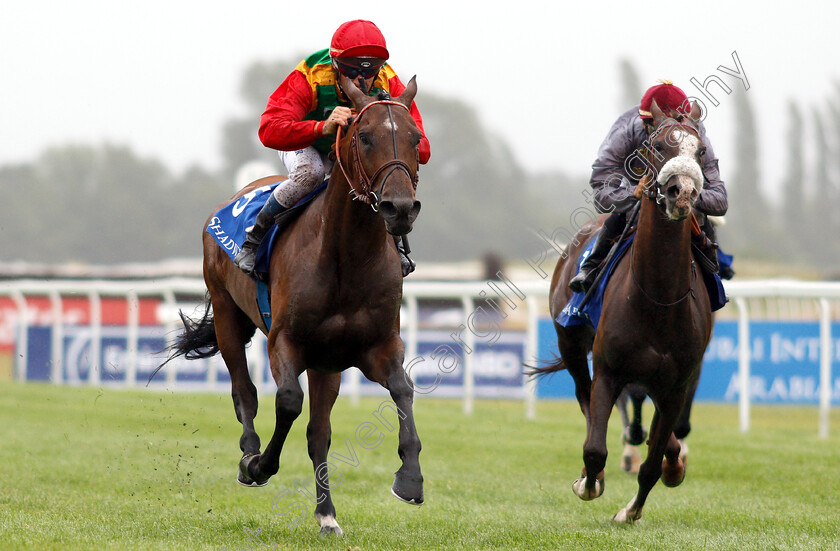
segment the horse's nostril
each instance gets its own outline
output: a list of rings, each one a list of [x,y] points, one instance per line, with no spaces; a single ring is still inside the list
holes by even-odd
[[[413,221],[419,211],[419,202],[412,199],[402,198],[391,200],[383,200],[380,204],[380,214],[387,220],[408,219]]]
[[[382,201],[379,206],[380,211],[381,215],[387,218],[395,218],[398,214],[396,206],[390,201]]]

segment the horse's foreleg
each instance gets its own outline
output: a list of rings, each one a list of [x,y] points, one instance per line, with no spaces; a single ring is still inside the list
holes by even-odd
[[[630,473],[637,473],[641,461],[641,457],[637,447],[628,443],[628,433],[630,426],[630,420],[627,409],[629,399],[627,386],[620,394],[616,402],[616,406],[621,415],[623,428],[622,435],[622,442],[624,445],[624,449],[622,453],[620,468],[624,471]]]
[[[253,337],[255,326],[235,304],[229,294],[225,292],[212,293],[212,301],[214,313],[214,322],[216,337],[220,352],[231,377],[232,396],[236,416],[243,428],[239,443],[244,457],[260,453],[260,440],[254,428],[254,419],[257,413],[258,401],[257,390],[249,375],[245,349],[247,342]],[[239,472],[237,478],[238,483],[247,486],[256,486],[263,485],[245,477]]]
[[[302,372],[296,348],[279,336],[276,341],[269,340],[269,355],[271,371],[277,386],[275,401],[275,429],[271,439],[262,454],[243,457],[240,463],[240,472],[245,476],[259,483],[265,482],[279,470],[279,458],[284,442],[293,423],[301,413],[304,395],[297,378]]]
[[[678,458],[679,446],[673,435],[673,428],[682,405],[683,393],[678,391],[662,399],[658,405],[653,417],[650,436],[648,443],[648,455],[640,467],[638,478],[638,492],[625,508],[618,512],[613,520],[620,523],[632,523],[642,518],[643,507],[650,491],[663,474],[663,464],[669,471],[668,477],[681,478],[684,474],[684,470]],[[667,457],[663,463],[663,456]]]
[[[330,374],[308,371],[310,402],[310,419],[307,429],[308,452],[313,464],[316,482],[316,506],[314,515],[320,526],[322,535],[333,533],[339,535],[343,533],[336,520],[336,512],[331,499],[327,456],[331,441],[330,413],[339,393],[341,377],[339,373]]]
[[[630,422],[629,416],[627,410],[627,403],[629,399],[627,391],[625,387],[620,394],[615,404],[617,409],[618,409],[622,419],[622,425],[625,429],[629,426]]]
[[[679,442],[681,447],[680,452],[680,458],[687,467],[688,451],[688,446],[685,440],[691,430],[690,418],[693,401],[698,386],[700,372],[699,368],[690,385],[688,393],[678,421],[674,429],[674,433]]]
[[[588,501],[601,496],[604,490],[604,469],[607,457],[606,434],[609,418],[618,394],[614,381],[605,377],[596,376],[592,383],[590,402],[590,420],[583,454],[584,466],[581,477],[573,485],[573,491],[580,498]]]
[[[399,437],[398,454],[402,461],[401,467],[395,474],[395,480],[392,487],[392,493],[401,500],[411,504],[420,505],[424,502],[423,485],[423,479],[420,468],[419,455],[422,446],[416,430],[413,412],[413,384],[401,366],[389,377],[386,385],[398,409],[400,430]]]
[[[633,415],[627,433],[627,442],[635,446],[638,446],[644,443],[647,436],[647,432],[642,424],[642,408],[647,396],[646,390],[641,385],[628,385],[627,390],[630,402],[632,403]]]
[[[647,395],[643,387],[633,384],[628,384],[622,393],[632,406],[632,419],[625,413],[625,423],[622,438],[624,445],[621,469],[632,474],[638,474],[641,462],[641,453],[639,447],[647,439],[647,432],[642,425],[642,407]]]
[[[391,490],[394,496],[407,503],[420,505],[424,502],[423,485],[423,477],[420,470],[419,455],[422,446],[415,425],[413,410],[414,384],[403,369],[404,349],[402,341],[397,336],[386,344],[371,351],[367,356],[362,369],[365,376],[388,389],[397,409],[399,425],[399,436],[398,453],[403,463],[395,475],[395,479]]]

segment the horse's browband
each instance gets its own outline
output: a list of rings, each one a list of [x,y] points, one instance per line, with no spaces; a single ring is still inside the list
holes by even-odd
[[[390,100],[378,100],[368,104],[360,110],[356,117],[357,122],[361,118],[364,112],[370,107],[374,105],[380,104],[395,105],[399,106],[409,111],[410,111],[408,107],[402,103],[396,101]]]

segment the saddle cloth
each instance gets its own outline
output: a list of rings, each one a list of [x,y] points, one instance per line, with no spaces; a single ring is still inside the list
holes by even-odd
[[[206,229],[213,237],[217,243],[228,255],[233,260],[240,250],[247,236],[247,230],[252,227],[258,214],[275,188],[281,181],[255,189],[217,211],[211,219]],[[268,273],[270,253],[274,246],[279,233],[301,214],[314,198],[326,188],[328,181],[325,182],[301,200],[297,204],[281,213],[263,239],[257,252],[255,268],[258,273]],[[257,304],[266,329],[271,328],[271,313],[268,285],[257,278],[253,278],[257,283]]]
[[[580,306],[586,293],[573,293],[569,301],[556,319],[557,323],[564,327],[587,324],[597,329],[601,314],[603,302],[603,295],[610,277],[619,259],[626,253],[636,234],[633,234],[625,240],[611,260],[609,265],[601,269],[607,271],[601,278],[588,303],[581,310]],[[722,308],[728,301],[721,279],[719,275],[700,270],[709,295],[712,312]],[[596,240],[592,239],[578,259],[576,274],[590,253]]]
[[[269,195],[281,181],[255,189],[217,211],[211,219],[206,229],[214,238],[217,243],[227,254],[233,260],[240,250],[247,236],[247,230],[252,227],[258,214],[268,199]],[[304,208],[321,192],[326,188],[328,182],[324,183],[279,216],[276,222],[263,239],[257,254],[257,261],[256,268],[258,272],[267,272],[269,256],[279,232],[303,212]]]

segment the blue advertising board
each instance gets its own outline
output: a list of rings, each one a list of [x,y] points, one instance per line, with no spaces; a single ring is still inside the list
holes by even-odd
[[[525,380],[522,371],[526,334],[522,331],[501,332],[491,340],[477,339],[468,353],[463,342],[453,338],[451,332],[435,330],[419,331],[417,356],[405,360],[406,368],[415,381],[418,394],[432,394],[437,397],[463,396],[464,368],[468,355],[474,368],[475,396],[482,397],[520,398],[524,396]],[[99,384],[106,386],[125,386],[127,382],[127,367],[131,360],[129,356],[128,331],[125,326],[104,326],[101,330],[101,346],[99,358],[93,359],[92,333],[88,325],[66,325],[63,330],[58,373],[64,384],[88,384],[91,380],[91,365],[99,366]],[[136,379],[137,386],[147,385],[152,388],[167,387],[167,370],[174,370],[174,387],[187,390],[211,390],[230,391],[230,378],[224,363],[218,355],[208,359],[192,360],[177,358],[155,375],[155,370],[165,359],[165,329],[158,326],[139,326]],[[31,326],[28,331],[26,380],[50,381],[52,376],[52,326]],[[269,369],[264,339],[259,337],[249,349],[249,362],[259,362],[265,368],[257,369],[251,364],[252,377],[255,372],[262,373],[253,383],[264,392],[275,388]],[[387,390],[361,376],[360,394],[388,396]],[[349,370],[341,374],[345,383],[349,376]]]
[[[63,331],[60,365],[61,382],[68,384],[85,384],[91,381],[91,365],[99,366],[99,382],[104,386],[121,386],[125,384],[129,357],[128,332],[126,326],[103,326],[101,330],[101,346],[98,358],[92,358],[92,333],[88,326],[66,325]],[[156,326],[139,326],[136,359],[136,380],[140,386],[148,382],[151,387],[166,386],[165,371],[160,371],[152,378],[156,369],[167,357],[162,352],[166,345],[164,328]],[[48,326],[31,326],[28,331],[26,380],[49,381],[52,375],[52,328]],[[223,388],[229,388],[230,379],[223,362],[210,360],[190,361],[180,358],[172,362],[176,372],[176,382],[185,387],[206,385],[209,380],[221,383]],[[209,375],[211,369],[216,370],[211,379]]]
[[[751,374],[749,387],[751,400],[756,403],[817,404],[819,397],[820,330],[817,322],[779,321],[754,321],[749,324],[750,342]],[[728,320],[716,321],[712,339],[704,357],[701,377],[696,396],[698,401],[738,402],[740,393],[738,370],[739,343],[737,322]],[[559,372],[541,380],[538,385],[538,397],[574,399],[574,387],[571,377],[566,372]],[[539,320],[539,358],[546,359],[558,354],[553,324],[549,318]],[[833,366],[840,360],[840,323],[833,323],[831,330],[833,336],[831,355]],[[832,375],[832,403],[840,403],[840,372],[834,368]]]
[[[820,392],[819,383],[820,342],[818,322],[755,321],[750,323],[751,400],[756,403],[817,404]],[[60,373],[62,383],[83,384],[89,383],[91,364],[100,366],[99,385],[126,385],[126,367],[129,362],[127,328],[120,326],[103,326],[100,356],[93,362],[90,327],[69,325],[63,329]],[[418,395],[441,397],[459,397],[463,395],[464,370],[467,359],[466,347],[445,331],[420,331],[416,358],[405,358],[406,369],[415,382]],[[474,369],[475,395],[479,397],[522,398],[525,393],[525,379],[522,374],[524,358],[526,334],[521,331],[503,331],[492,341],[477,339],[469,355]],[[712,340],[706,352],[696,400],[737,403],[739,397],[738,357],[739,353],[738,330],[736,321],[723,320],[716,322]],[[171,363],[176,387],[187,389],[229,390],[230,377],[219,356],[204,360],[187,360],[180,358]],[[31,326],[28,333],[26,380],[49,381],[52,375],[52,327]],[[136,382],[144,386],[165,357],[160,352],[166,345],[164,328],[152,326],[140,326],[138,339]],[[572,378],[564,371],[539,380],[537,393],[540,398],[575,399]],[[552,320],[543,318],[538,325],[538,359],[547,360],[558,355]],[[840,360],[840,323],[833,323],[831,359],[835,366]],[[362,377],[360,383],[361,394],[387,395],[387,391]],[[840,403],[840,370],[834,368],[831,389],[832,402]],[[273,389],[273,381],[268,369],[264,368],[255,384],[263,390]],[[248,352],[267,366],[267,358],[262,340]],[[150,382],[149,387],[164,387],[167,383],[166,371],[160,371]]]

